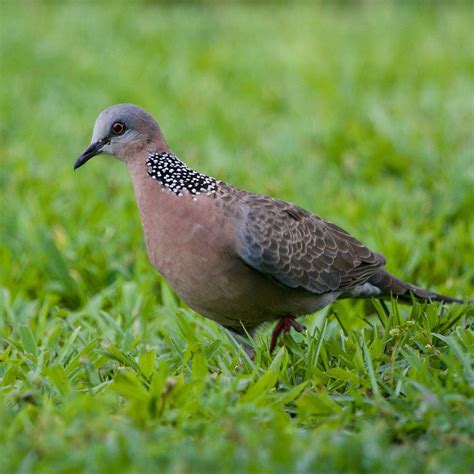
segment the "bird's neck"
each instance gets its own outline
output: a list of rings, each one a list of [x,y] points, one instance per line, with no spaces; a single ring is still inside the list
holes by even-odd
[[[201,201],[203,197],[214,196],[219,184],[215,179],[190,169],[173,154],[169,151],[144,153],[142,159],[126,162],[133,184],[140,213],[145,226],[150,217],[161,220],[161,225],[166,225],[166,221],[169,211],[176,212],[178,208],[183,210],[188,207],[187,202]]]
[[[213,178],[198,172],[188,167],[173,154],[168,151],[157,153],[148,153],[148,158],[146,162],[147,172],[148,176],[157,181],[162,186],[168,189],[178,196],[188,193],[194,196],[201,194],[211,194],[215,192],[217,188],[217,181]]]

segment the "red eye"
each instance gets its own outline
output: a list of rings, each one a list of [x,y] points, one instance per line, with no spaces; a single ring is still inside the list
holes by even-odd
[[[124,125],[122,123],[118,122],[115,122],[112,127],[112,131],[115,135],[119,135],[123,133],[125,129]]]

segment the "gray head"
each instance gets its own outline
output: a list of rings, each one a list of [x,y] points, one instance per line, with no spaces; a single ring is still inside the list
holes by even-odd
[[[105,109],[98,117],[95,123],[91,144],[74,163],[74,170],[85,164],[91,157],[101,154],[111,155],[123,161],[127,161],[138,155],[140,151],[146,150],[153,151],[163,151],[168,149],[166,142],[157,123],[152,116],[141,108],[131,104],[118,104]]]

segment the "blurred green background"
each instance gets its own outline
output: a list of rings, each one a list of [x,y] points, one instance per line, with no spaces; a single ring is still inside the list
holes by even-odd
[[[424,287],[455,296],[472,297],[474,273],[473,47],[473,8],[469,2],[452,4],[410,2],[163,4],[148,2],[52,2],[4,0],[0,5],[1,139],[0,283],[2,290],[0,329],[0,441],[10,468],[22,472],[118,469],[129,472],[160,468],[180,473],[230,469],[241,472],[308,472],[316,469],[377,471],[390,458],[388,469],[459,472],[468,466],[468,447],[473,447],[472,431],[462,424],[472,415],[472,405],[426,408],[425,396],[390,400],[384,408],[394,417],[376,422],[382,411],[364,398],[374,376],[383,378],[390,350],[380,353],[380,372],[359,374],[351,393],[344,383],[335,384],[305,369],[304,376],[287,368],[288,380],[275,387],[295,395],[286,402],[273,391],[277,381],[260,383],[265,398],[240,403],[235,397],[264,374],[283,374],[283,367],[307,363],[304,351],[283,352],[282,366],[272,366],[264,347],[269,334],[263,333],[255,363],[239,365],[235,350],[220,329],[181,307],[148,263],[133,194],[125,168],[108,157],[99,157],[77,173],[71,171],[75,159],[89,143],[96,115],[112,103],[129,102],[142,106],[157,118],[173,151],[191,167],[248,190],[290,200],[341,226],[387,257],[389,270]],[[345,330],[363,331],[372,326],[361,319],[377,314],[372,306],[345,302],[335,306]],[[150,393],[171,393],[176,383],[195,404],[208,403],[203,411],[194,411],[177,396],[172,408],[140,413]],[[310,420],[283,407],[299,396],[298,388],[315,391],[327,408]],[[467,377],[462,388],[446,388],[446,361],[433,369],[431,352],[422,363],[449,396],[464,397],[473,386]],[[467,310],[454,316],[445,335],[466,333]],[[338,321],[332,316],[327,337],[344,352]],[[119,375],[135,369],[140,382],[121,381]],[[328,312],[308,322],[320,331]],[[193,392],[196,378],[213,393]],[[431,344],[420,331],[416,351]],[[461,363],[466,370],[467,351],[460,342]],[[444,422],[453,439],[440,438]],[[452,413],[453,419],[437,419],[434,413]],[[437,308],[431,317],[443,317],[443,310]]]

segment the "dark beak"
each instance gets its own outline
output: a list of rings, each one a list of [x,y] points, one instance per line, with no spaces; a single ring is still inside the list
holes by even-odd
[[[106,143],[105,139],[100,141],[93,143],[79,156],[74,165],[74,171],[80,167],[93,157],[99,154]]]

